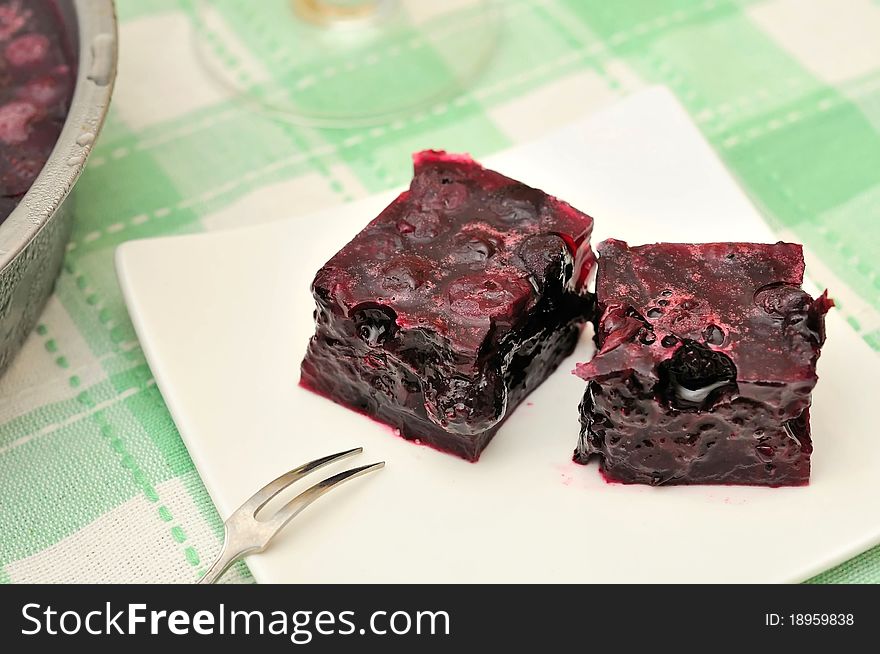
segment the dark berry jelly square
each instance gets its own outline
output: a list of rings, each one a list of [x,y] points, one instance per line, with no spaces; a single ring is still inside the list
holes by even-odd
[[[804,267],[801,245],[737,243],[629,245],[609,239],[598,246],[596,341],[598,352],[589,363],[579,365],[575,373],[589,382],[580,408],[582,429],[574,460],[585,462],[593,455],[600,457],[603,474],[611,481],[652,484],[695,484],[802,485],[809,482],[811,447],[809,415],[812,390],[817,380],[816,365],[825,336],[824,316],[833,303],[825,293],[816,300],[801,289]]]
[[[316,330],[302,365],[301,385],[393,427],[403,436],[474,461],[520,401],[539,385],[573,349],[584,321],[592,317],[593,297],[584,287],[595,261],[589,243],[593,219],[558,199],[483,167],[467,156],[429,150],[414,155],[415,175],[409,187],[318,271],[311,288],[316,302]]]

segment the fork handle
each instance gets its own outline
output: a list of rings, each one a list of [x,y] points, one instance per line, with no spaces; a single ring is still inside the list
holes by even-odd
[[[224,544],[224,548],[214,563],[207,571],[202,578],[198,580],[197,584],[215,584],[222,576],[243,554],[235,551]]]

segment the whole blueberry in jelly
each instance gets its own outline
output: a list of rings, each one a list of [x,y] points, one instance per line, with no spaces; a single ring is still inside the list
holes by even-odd
[[[319,270],[311,287],[316,303],[316,329],[301,367],[301,385],[400,430],[401,435],[475,461],[513,409],[571,353],[585,321],[592,317],[594,303],[584,284],[595,262],[589,243],[593,219],[558,199],[479,165],[468,156],[427,150],[414,156],[415,174],[410,187]]]

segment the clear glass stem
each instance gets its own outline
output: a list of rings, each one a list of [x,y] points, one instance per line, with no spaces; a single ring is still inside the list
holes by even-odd
[[[375,18],[388,12],[392,7],[394,0],[291,0],[294,11],[297,16],[310,22],[324,25],[328,25],[376,19]]]

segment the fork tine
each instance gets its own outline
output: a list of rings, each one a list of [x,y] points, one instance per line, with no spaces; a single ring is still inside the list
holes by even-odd
[[[349,450],[319,458],[299,466],[283,474],[260,489],[240,507],[238,511],[244,512],[253,517],[270,501],[277,495],[293,483],[314,471],[337,461],[360,453],[364,450],[361,446]]]
[[[384,467],[385,461],[371,464],[343,471],[324,480],[307,489],[291,500],[266,522],[268,529],[271,533],[270,539],[291,520],[314,501],[334,488],[349,480],[359,477]]]

